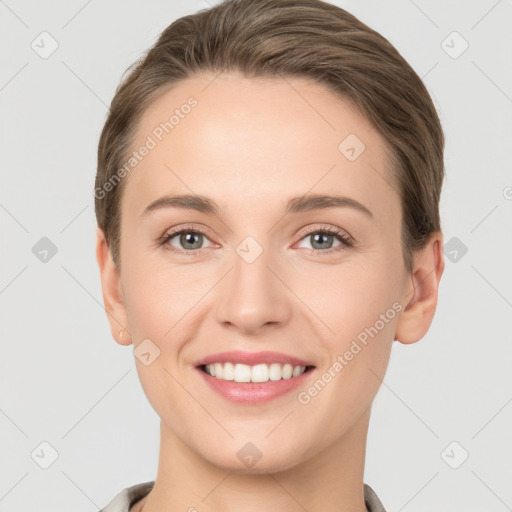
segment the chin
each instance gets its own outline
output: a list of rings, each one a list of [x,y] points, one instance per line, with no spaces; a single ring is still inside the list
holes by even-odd
[[[260,474],[276,473],[287,470],[300,464],[303,460],[302,454],[297,452],[297,448],[292,446],[288,448],[281,445],[282,449],[277,451],[274,445],[268,441],[261,443],[266,445],[264,448],[258,448],[257,443],[253,443],[249,441],[241,443],[234,442],[237,446],[235,449],[227,448],[219,453],[210,451],[208,459],[210,463],[224,470],[239,474],[255,475]]]

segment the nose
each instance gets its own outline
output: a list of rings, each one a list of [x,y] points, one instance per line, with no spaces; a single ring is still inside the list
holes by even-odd
[[[286,279],[279,270],[276,261],[269,257],[265,249],[254,261],[250,262],[235,252],[233,259],[233,268],[225,278],[218,290],[216,313],[218,322],[247,334],[257,334],[272,326],[277,327],[285,325],[291,317],[292,305],[292,294],[285,284]]]

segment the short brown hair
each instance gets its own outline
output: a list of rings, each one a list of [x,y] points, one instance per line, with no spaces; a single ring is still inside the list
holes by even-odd
[[[147,107],[169,88],[197,73],[207,72],[238,71],[248,77],[300,76],[328,86],[332,91],[353,102],[383,136],[390,151],[390,162],[401,201],[403,222],[401,233],[402,253],[406,270],[410,273],[413,268],[413,252],[422,249],[434,232],[441,232],[439,203],[444,174],[444,134],[433,102],[421,79],[387,39],[341,8],[320,0],[227,0],[215,6],[176,20],[163,31],[156,42],[141,59],[128,68],[129,73],[118,86],[99,140],[97,173],[95,184],[95,209],[98,226],[103,230],[116,267],[120,269],[120,200],[125,179],[107,193],[97,194],[113,179],[127,157],[138,123]]]

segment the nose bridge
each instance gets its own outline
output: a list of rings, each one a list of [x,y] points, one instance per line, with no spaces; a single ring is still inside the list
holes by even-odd
[[[274,274],[273,269],[275,259],[266,242],[261,242],[254,237],[248,235],[234,249],[232,261],[232,270],[229,274],[223,286],[220,300],[218,304],[217,313],[219,322],[227,322],[236,326],[243,331],[251,331],[270,323],[274,324],[286,321],[289,314],[290,305],[286,303],[289,299],[286,293],[286,288]]]
[[[251,288],[255,291],[259,291],[260,285],[266,293],[270,293],[268,279],[271,273],[268,267],[271,266],[274,257],[271,253],[267,240],[259,241],[252,236],[248,236],[241,241],[235,249],[235,254],[233,258],[233,277],[234,283],[243,283],[245,288]]]

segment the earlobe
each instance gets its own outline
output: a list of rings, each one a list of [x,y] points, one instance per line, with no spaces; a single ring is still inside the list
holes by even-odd
[[[104,305],[113,338],[121,345],[131,345],[131,338],[127,324],[127,317],[122,290],[121,281],[119,272],[114,263],[104,234],[102,229],[98,227],[97,230],[96,253],[96,257],[99,268],[102,292]]]
[[[426,247],[414,255],[414,269],[410,276],[410,289],[404,290],[403,303],[407,304],[398,317],[395,334],[395,338],[402,343],[407,344],[415,343],[424,337],[431,325],[437,305],[439,284],[444,270],[444,259],[442,249],[442,233],[435,233],[429,241]]]

